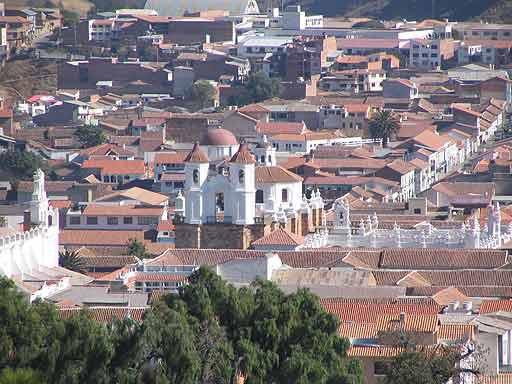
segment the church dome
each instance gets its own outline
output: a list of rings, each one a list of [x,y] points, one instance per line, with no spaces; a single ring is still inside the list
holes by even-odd
[[[200,145],[211,146],[225,146],[238,145],[238,142],[235,136],[229,131],[221,128],[217,128],[208,131],[205,135]]]

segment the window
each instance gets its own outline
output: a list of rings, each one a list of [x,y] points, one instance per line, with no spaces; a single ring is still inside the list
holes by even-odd
[[[244,171],[242,170],[240,170],[239,173],[238,177],[239,179],[239,183],[244,183],[245,175]]]
[[[413,53],[413,57],[416,58],[420,57],[419,56],[419,54],[417,53]]]
[[[264,194],[263,190],[257,190],[256,192],[255,201],[256,199],[256,204],[263,204],[264,202]]]
[[[438,55],[436,53],[432,53],[431,56],[433,58],[437,58]]]
[[[140,216],[142,217],[138,217],[138,224],[141,225],[154,225],[158,224],[158,217],[156,216]]]
[[[86,220],[87,225],[97,225],[98,223],[98,218],[93,216],[88,216]]]
[[[178,182],[174,182],[174,188],[177,189],[183,189],[184,187],[184,182],[180,181]]]
[[[118,217],[107,217],[107,224],[110,225],[118,225]]]
[[[439,47],[436,45],[431,45],[431,49],[436,49]]]
[[[421,209],[419,208],[415,208],[414,210],[414,214],[421,214]]]
[[[133,217],[123,217],[123,224],[124,224],[128,225],[133,224]]]
[[[288,202],[288,190],[286,189],[282,189],[281,195],[282,194],[281,198],[282,202]]]
[[[80,225],[81,223],[80,217],[78,216],[73,216],[71,217],[70,218],[70,225]]]
[[[198,171],[197,169],[193,171],[193,182],[197,184],[199,181],[199,169]]]
[[[260,162],[263,163],[265,162],[265,156],[263,155],[262,154]]]
[[[422,53],[422,57],[425,58],[429,57],[428,56],[428,53]]]
[[[377,375],[384,375],[386,374],[386,370],[388,366],[388,363],[383,361],[375,361],[374,364],[374,374]]]

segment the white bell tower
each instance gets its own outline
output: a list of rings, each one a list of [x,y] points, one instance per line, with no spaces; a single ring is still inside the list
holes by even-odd
[[[37,169],[34,173],[32,200],[30,202],[30,215],[31,223],[37,225],[49,225],[49,204],[44,185],[45,181],[45,174],[41,169]]]
[[[242,143],[237,153],[231,158],[229,166],[230,170],[230,181],[234,188],[233,193],[233,216],[232,220],[233,224],[242,225],[250,225],[254,224],[255,210],[255,196],[256,192],[255,187],[255,161],[254,157],[249,150],[246,143]]]
[[[258,165],[265,166],[276,166],[276,151],[268,141],[267,136],[263,134],[262,142],[258,144],[254,150],[254,154],[255,154]]]
[[[205,183],[208,177],[209,165],[209,161],[207,155],[200,149],[198,141],[196,142],[192,150],[185,159],[185,187],[184,191],[185,209],[185,223],[190,224],[202,224],[202,217],[204,208],[203,195]]]

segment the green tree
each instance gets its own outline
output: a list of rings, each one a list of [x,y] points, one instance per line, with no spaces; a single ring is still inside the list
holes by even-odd
[[[216,90],[214,86],[209,81],[205,80],[197,80],[190,89],[188,93],[188,98],[193,101],[196,107],[195,109],[197,110],[212,106],[216,94]]]
[[[42,384],[43,382],[41,376],[36,372],[31,369],[26,368],[22,368],[15,370],[9,368],[3,369],[0,374],[0,384]]]
[[[230,100],[237,105],[244,105],[252,103],[256,103],[279,96],[281,91],[281,84],[279,79],[275,78],[270,78],[263,72],[257,72],[250,75],[241,94],[238,98]]]
[[[77,272],[82,273],[86,273],[86,268],[84,260],[80,256],[77,250],[71,251],[66,249],[63,252],[59,252],[59,265],[64,268]]]
[[[369,122],[369,133],[372,138],[382,139],[382,143],[383,147],[387,147],[387,145],[391,138],[398,132],[399,128],[399,122],[391,111],[386,110],[384,111],[379,111],[373,116]]]
[[[44,171],[47,172],[49,168],[45,159],[36,153],[25,151],[19,151],[7,151],[0,154],[0,169],[1,169],[10,173],[15,181],[31,179],[35,171],[40,168]]]
[[[152,257],[147,250],[145,244],[142,242],[136,239],[129,239],[127,244],[128,250],[128,255],[135,256],[141,259],[151,258]]]
[[[96,126],[87,125],[83,125],[76,130],[74,134],[83,147],[87,148],[96,146],[105,143],[107,138],[105,134],[101,128]]]

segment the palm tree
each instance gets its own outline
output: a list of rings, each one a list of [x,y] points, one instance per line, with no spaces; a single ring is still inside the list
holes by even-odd
[[[64,252],[59,252],[59,265],[64,268],[77,272],[82,273],[86,272],[85,262],[84,261],[79,254],[77,250],[71,251],[66,249]]]
[[[372,118],[369,123],[369,133],[372,138],[382,139],[382,146],[386,147],[391,137],[397,133],[399,129],[399,121],[395,117],[392,111],[378,111]]]

